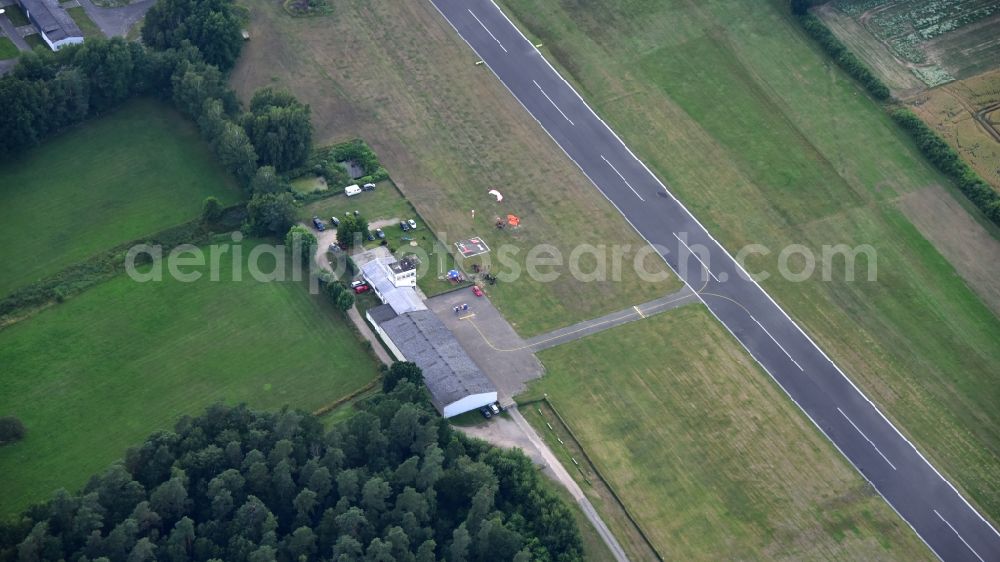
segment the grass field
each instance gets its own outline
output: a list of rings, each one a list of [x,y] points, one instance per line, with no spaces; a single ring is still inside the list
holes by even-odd
[[[27,25],[30,23],[23,9],[15,3],[5,7],[5,14],[13,25],[16,27]]]
[[[580,85],[581,92],[724,245],[735,251],[750,243],[765,244],[773,253],[748,261],[748,270],[773,273],[763,285],[924,452],[994,519],[1000,519],[1000,391],[996,376],[1000,357],[1000,321],[968,287],[956,270],[896,207],[899,198],[946,180],[934,172],[889,118],[800,33],[782,1],[747,3],[717,0],[701,2],[639,0],[623,11],[598,3],[565,5],[557,1],[508,0],[504,3],[545,48],[546,54]],[[867,282],[863,267],[856,282],[845,281],[842,269],[835,268],[829,282],[818,276],[800,284],[779,278],[776,262],[780,250],[793,243],[804,244],[819,255],[821,246],[830,244],[873,245],[878,254],[877,282]],[[931,206],[927,228],[947,231],[950,227]]]
[[[4,36],[0,36],[0,60],[9,59],[19,56],[20,52],[18,49],[10,39]]]
[[[76,23],[85,37],[102,37],[104,36],[100,29],[87,14],[83,7],[79,6],[78,7],[70,8],[66,10]]]
[[[134,100],[109,115],[82,124],[13,159],[0,164],[0,237],[5,243],[0,246],[0,296],[115,245],[198,217],[204,197],[214,195],[227,205],[238,200],[239,190],[198,135],[194,126],[173,110],[152,100]]]
[[[322,298],[310,296],[302,283],[259,283],[250,279],[244,259],[242,282],[232,282],[231,251],[221,259],[221,282],[209,282],[207,276],[192,284],[175,281],[137,283],[124,275],[0,332],[0,412],[20,417],[29,431],[26,440],[0,449],[0,517],[46,497],[55,487],[78,488],[94,472],[103,468],[156,429],[169,429],[182,414],[195,414],[214,401],[245,402],[256,408],[290,407],[312,411],[360,388],[377,376],[376,363],[345,321]],[[261,260],[263,272],[272,270],[265,258]],[[249,256],[249,244],[244,243],[243,257]]]
[[[230,81],[245,99],[261,86],[286,87],[311,106],[318,145],[361,137],[372,146],[404,195],[435,231],[445,233],[445,244],[478,234],[493,248],[516,243],[524,257],[529,248],[540,243],[554,244],[567,256],[576,244],[631,244],[633,253],[644,243],[485,68],[475,65],[475,56],[429,2],[338,0],[330,17],[293,18],[284,13],[279,3],[249,0],[251,36]],[[676,278],[660,285],[640,283],[638,276],[628,272],[624,282],[581,283],[564,271],[557,283],[542,283],[523,276],[517,282],[501,283],[491,289],[491,298],[522,335],[529,336],[646,301],[679,288]],[[520,230],[499,232],[494,227],[494,217],[511,213],[521,216]],[[500,206],[486,192],[496,186],[506,197]],[[666,266],[650,258],[649,270]]]
[[[40,47],[44,49],[48,49],[47,45],[38,33],[34,33],[25,37],[24,38],[28,45],[33,49]]]
[[[690,306],[541,352],[539,357],[548,371],[519,401],[545,392],[666,560],[808,560],[930,560],[933,555],[820,434],[702,306]],[[625,536],[623,521],[604,497],[589,493],[590,485],[580,482],[618,538]],[[532,407],[521,408],[542,435],[552,434]],[[566,467],[578,477],[573,464]],[[555,451],[561,446],[549,441]]]

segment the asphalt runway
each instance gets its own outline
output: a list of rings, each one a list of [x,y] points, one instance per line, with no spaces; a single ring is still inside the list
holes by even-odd
[[[916,449],[802,330],[748,275],[712,236],[592,110],[491,0],[430,0],[450,24],[573,161],[644,238],[657,249],[671,268],[698,293],[703,302],[782,388],[940,558],[945,560],[1000,561],[1000,535]]]

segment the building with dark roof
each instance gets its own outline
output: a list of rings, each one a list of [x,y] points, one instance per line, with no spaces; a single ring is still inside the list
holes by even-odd
[[[497,389],[490,380],[467,354],[453,334],[433,312],[426,309],[397,314],[388,303],[368,310],[366,316],[397,360],[414,362],[422,370],[425,382],[431,394],[432,402],[444,417],[450,417],[497,402]]]
[[[82,32],[69,14],[60,6],[56,0],[17,0],[18,4],[23,8],[29,20],[38,30],[41,36],[48,46],[54,51],[58,50],[66,45],[82,43],[84,39]]]

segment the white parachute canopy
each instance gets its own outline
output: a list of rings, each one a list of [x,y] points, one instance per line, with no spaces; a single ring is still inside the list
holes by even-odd
[[[503,196],[499,191],[495,189],[491,189],[488,193],[496,198],[497,202],[501,202],[503,200]]]

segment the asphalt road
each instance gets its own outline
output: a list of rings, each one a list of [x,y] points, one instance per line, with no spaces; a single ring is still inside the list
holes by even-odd
[[[673,270],[698,293],[705,304],[808,416],[942,560],[1000,561],[1000,535],[913,446],[803,331],[746,273],[706,230],[594,112],[490,0],[430,0],[455,29],[553,139],[647,241],[654,245]],[[697,255],[688,249],[695,246],[702,249]]]
[[[631,322],[649,317],[694,302],[699,302],[697,296],[689,286],[685,286],[676,292],[643,304],[568,326],[526,340],[526,348],[533,352],[537,352],[570,342],[588,336]]]

